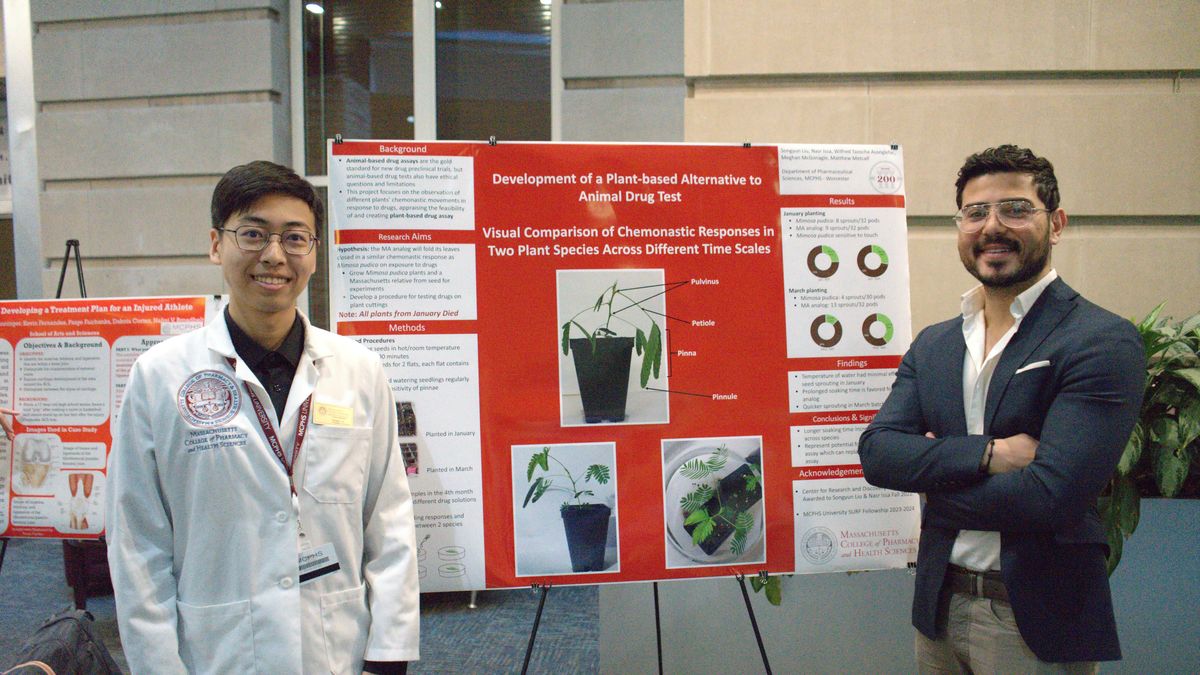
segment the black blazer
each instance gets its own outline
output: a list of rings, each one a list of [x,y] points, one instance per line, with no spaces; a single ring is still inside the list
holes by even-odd
[[[1055,662],[1115,660],[1121,658],[1105,564],[1106,536],[1095,503],[1108,481],[1136,422],[1145,383],[1145,359],[1141,341],[1133,324],[1087,301],[1058,278],[1039,297],[1004,350],[994,372],[986,401],[983,435],[967,435],[962,388],[962,369],[965,352],[961,316],[924,329],[902,360],[890,395],[859,441],[859,454],[867,482],[882,487],[926,494],[918,556],[912,622],[921,633],[935,639],[937,604],[953,544],[960,528],[1001,532],[1001,571],[1021,635],[1039,660]],[[1040,441],[1035,460],[1022,470],[990,476],[977,472],[988,440],[1024,432]]]

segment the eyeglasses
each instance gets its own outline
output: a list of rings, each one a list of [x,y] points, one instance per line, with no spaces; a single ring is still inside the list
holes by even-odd
[[[239,249],[249,252],[258,252],[265,249],[273,237],[278,237],[285,253],[296,256],[303,256],[309,254],[320,239],[306,230],[298,229],[288,229],[278,233],[269,232],[266,228],[254,225],[244,225],[234,229],[224,228],[215,228],[220,231],[234,234],[236,244]]]
[[[1050,209],[1034,207],[1028,200],[1007,200],[998,202],[974,204],[963,207],[953,216],[957,226],[963,233],[970,234],[978,232],[983,229],[992,211],[995,210],[1000,223],[1011,229],[1024,229],[1033,225],[1039,212],[1051,213]]]

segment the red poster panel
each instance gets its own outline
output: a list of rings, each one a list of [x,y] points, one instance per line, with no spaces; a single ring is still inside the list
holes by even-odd
[[[637,581],[795,570],[794,483],[810,477],[796,455],[797,430],[819,410],[801,400],[801,371],[851,372],[850,388],[877,382],[860,371],[891,374],[908,341],[907,262],[898,150],[884,146],[833,146],[827,157],[822,146],[762,146],[515,144],[352,141],[330,145],[331,305],[336,331],[354,336],[382,355],[399,402],[412,412],[410,481],[416,507],[422,590]],[[877,395],[848,396],[824,410],[877,403]]]
[[[94,539],[103,535],[107,456],[111,445],[111,429],[119,411],[129,369],[139,355],[165,338],[203,326],[208,299],[201,297],[163,297],[23,301],[0,301],[0,406],[20,412],[14,421],[15,439],[11,443],[0,434],[0,537]]]

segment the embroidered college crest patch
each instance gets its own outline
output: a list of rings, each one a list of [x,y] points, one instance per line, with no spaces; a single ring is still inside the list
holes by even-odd
[[[226,374],[212,370],[204,370],[194,374],[186,380],[180,389],[177,398],[178,406],[182,417],[191,425],[203,428],[212,428],[226,425],[240,410],[240,394],[235,381]]]

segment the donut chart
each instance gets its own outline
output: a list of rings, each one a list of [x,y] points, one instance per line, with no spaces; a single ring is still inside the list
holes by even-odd
[[[888,258],[887,254],[883,248],[877,245],[872,244],[864,247],[860,250],[857,256],[857,265],[860,271],[865,275],[872,278],[881,276],[885,273],[888,267]],[[870,267],[867,261],[867,256],[873,252],[879,259],[879,265],[876,267]]]
[[[807,266],[810,272],[815,276],[819,278],[829,278],[835,274],[839,266],[839,259],[835,250],[829,246],[822,245],[812,248],[807,257]],[[824,268],[820,268],[818,258],[821,254],[825,254],[830,261],[828,266]]]
[[[840,342],[843,332],[842,326],[839,320],[834,316],[830,314],[824,314],[816,317],[810,325],[810,335],[814,343],[821,347],[832,347]],[[832,326],[833,332],[832,336],[828,338],[821,337],[819,330],[822,326],[827,324]]]
[[[874,346],[883,346],[889,343],[894,337],[894,328],[892,322],[889,317],[881,313],[875,313],[867,316],[862,325],[862,334],[867,343]],[[882,337],[875,337],[872,333],[872,329],[876,323],[883,325],[883,333]]]

